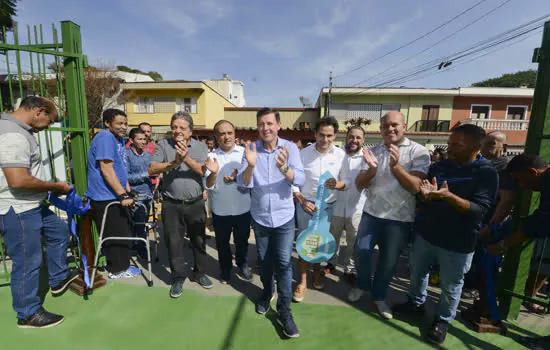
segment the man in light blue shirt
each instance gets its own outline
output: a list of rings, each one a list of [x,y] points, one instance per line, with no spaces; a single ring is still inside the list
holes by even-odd
[[[230,275],[232,267],[232,254],[230,244],[231,233],[234,233],[234,241],[236,249],[235,256],[236,263],[239,269],[237,276],[246,281],[252,280],[252,272],[248,265],[248,241],[250,234],[250,190],[236,184],[236,177],[238,172],[242,167],[241,163],[244,153],[244,148],[235,144],[235,129],[233,124],[226,120],[220,120],[213,127],[219,147],[210,152],[205,163],[207,170],[204,177],[205,187],[208,191],[208,196],[212,210],[215,235],[221,273],[220,277],[221,283],[226,284],[230,281]]]
[[[299,337],[299,332],[291,314],[290,305],[292,298],[292,272],[291,257],[294,239],[294,206],[292,190],[291,186],[304,186],[305,177],[302,164],[297,146],[293,142],[278,138],[278,132],[281,128],[280,114],[268,107],[257,111],[257,124],[260,140],[253,143],[247,142],[245,149],[245,155],[243,159],[244,169],[238,176],[238,182],[251,189],[251,210],[260,266],[260,276],[264,288],[262,296],[256,305],[256,312],[263,315],[269,310],[274,291],[273,273],[276,272],[278,297],[277,304],[279,320],[287,337]]]

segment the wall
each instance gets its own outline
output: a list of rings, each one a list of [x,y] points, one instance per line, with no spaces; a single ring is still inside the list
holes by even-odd
[[[128,92],[135,98],[140,97],[164,97],[187,98],[197,98],[197,113],[191,114],[193,118],[195,125],[200,126],[204,126],[205,124],[207,105],[206,107],[206,93],[200,90],[196,89],[140,89]],[[133,99],[126,102],[126,112],[128,116],[128,122],[130,126],[135,126],[142,122],[147,122],[154,126],[166,126],[170,125],[170,121],[173,113],[134,113],[134,101]]]
[[[507,105],[524,105],[528,106],[526,119],[529,120],[532,106],[533,98],[495,97],[460,96],[454,98],[453,112],[451,122],[451,127],[461,120],[470,119],[471,107],[472,104],[484,104],[492,106],[491,110],[490,119],[506,119]],[[508,135],[508,144],[524,144],[527,136],[527,131],[523,131],[501,130]]]
[[[401,104],[401,110],[404,116],[408,127],[412,126],[416,121],[421,120],[422,114],[422,109],[423,105],[440,105],[439,120],[451,120],[453,101],[453,96],[440,96],[436,95],[430,96],[385,95],[353,95],[349,96],[339,95],[332,95],[332,103],[357,104]],[[374,122],[367,127],[367,131],[379,131],[379,122]],[[325,116],[324,105],[321,108],[321,115]]]

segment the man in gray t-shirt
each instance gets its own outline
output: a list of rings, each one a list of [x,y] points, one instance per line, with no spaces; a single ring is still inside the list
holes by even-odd
[[[205,229],[206,215],[203,197],[203,187],[204,163],[208,155],[208,149],[206,145],[191,138],[193,127],[193,119],[187,112],[178,112],[173,115],[171,122],[172,138],[163,140],[158,145],[150,165],[149,171],[150,175],[164,173],[163,182],[161,192],[163,196],[162,217],[166,243],[168,248],[170,265],[172,272],[172,283],[170,294],[171,298],[178,298],[182,293],[183,284],[185,277],[184,238],[187,232],[191,240],[194,259],[194,271],[191,279],[207,289],[212,288],[212,283],[203,271],[206,260]]]

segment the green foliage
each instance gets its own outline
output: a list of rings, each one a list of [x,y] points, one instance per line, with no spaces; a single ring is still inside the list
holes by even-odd
[[[13,18],[16,14],[16,9],[17,1],[19,0],[0,0],[0,25],[5,27],[9,29],[13,27]]]
[[[514,73],[504,74],[500,77],[486,80],[472,84],[473,87],[517,87],[526,86],[529,88],[533,88],[535,87],[537,71],[535,70],[526,70]]]
[[[140,74],[146,75],[150,76],[153,80],[158,81],[162,81],[163,79],[162,75],[160,73],[153,71],[148,72],[144,72],[140,70],[131,68],[123,65],[119,65],[115,67],[117,68],[117,70],[125,72]]]

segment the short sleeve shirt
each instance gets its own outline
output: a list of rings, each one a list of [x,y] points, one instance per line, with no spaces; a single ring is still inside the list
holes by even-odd
[[[103,130],[94,137],[90,145],[88,156],[88,188],[86,196],[95,201],[104,201],[117,199],[117,195],[104,178],[100,169],[100,160],[112,161],[114,170],[118,180],[124,189],[128,181],[128,173],[127,160],[124,139],[115,137],[109,130]]]
[[[390,153],[387,147],[382,143],[373,147],[371,150],[378,160],[378,169],[375,177],[368,188],[367,195],[367,200],[365,203],[364,212],[375,217],[403,222],[414,222],[415,208],[416,203],[415,196],[403,188],[391,171],[390,166]],[[400,156],[399,163],[409,173],[414,171],[427,174],[430,166],[430,158],[428,150],[423,146],[406,138],[399,147]],[[365,162],[364,171],[368,168]]]
[[[26,168],[32,176],[43,181],[50,181],[46,174],[41,160],[41,156],[39,146],[30,126],[15,118],[9,114],[2,114],[0,121],[0,168]],[[0,171],[0,215],[4,215],[12,208],[17,213],[21,213],[38,207],[47,196],[47,192],[39,192],[20,189],[13,189],[9,187],[7,180],[3,171]]]
[[[162,185],[162,195],[175,200],[187,200],[196,198],[202,195],[204,189],[203,184],[202,177],[184,163],[179,166],[164,174]],[[170,162],[174,160],[176,156],[175,141],[170,137],[159,142],[154,155],[151,161],[153,163],[161,163]],[[204,143],[191,139],[188,149],[188,155],[195,161],[203,165],[208,155],[208,148]]]

